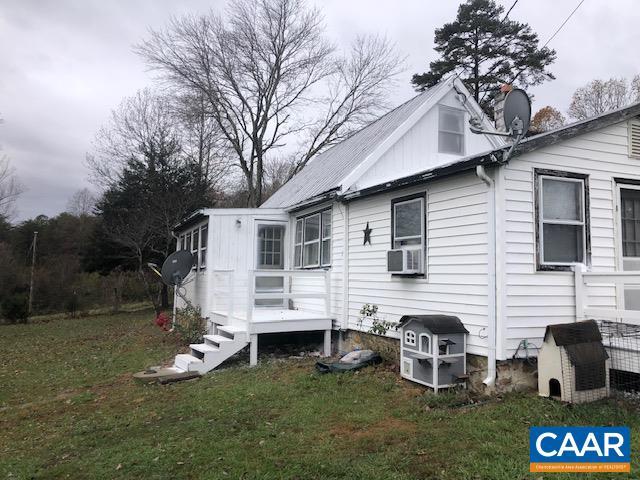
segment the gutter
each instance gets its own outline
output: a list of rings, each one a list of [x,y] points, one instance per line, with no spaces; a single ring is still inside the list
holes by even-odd
[[[488,236],[488,289],[487,308],[488,306],[487,331],[488,367],[487,376],[483,382],[486,386],[492,387],[495,383],[497,371],[496,368],[496,357],[497,305],[496,274],[497,266],[496,243],[496,190],[494,180],[487,174],[483,165],[476,166],[476,175],[488,186],[487,197],[487,206],[488,216],[487,220]]]

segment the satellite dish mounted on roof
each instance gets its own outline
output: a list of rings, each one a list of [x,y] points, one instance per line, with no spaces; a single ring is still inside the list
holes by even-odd
[[[529,128],[531,119],[531,103],[529,97],[525,91],[521,89],[514,89],[508,85],[504,85],[500,89],[501,93],[506,93],[505,97],[502,103],[502,109],[496,108],[496,117],[502,119],[502,123],[506,128],[507,132],[483,130],[481,120],[475,116],[470,119],[470,129],[473,133],[480,134],[494,135],[513,138],[514,141],[509,150],[503,157],[503,161],[507,161],[514,149],[520,142],[527,132]]]

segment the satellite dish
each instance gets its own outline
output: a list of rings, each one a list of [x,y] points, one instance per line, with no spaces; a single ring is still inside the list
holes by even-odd
[[[529,128],[531,119],[531,103],[529,98],[525,91],[521,89],[512,89],[505,97],[503,109],[503,116],[505,125],[513,137],[523,137]]]
[[[189,251],[181,250],[173,253],[167,257],[163,264],[161,271],[162,281],[169,286],[177,286],[179,287],[190,272],[194,264],[194,256]]]

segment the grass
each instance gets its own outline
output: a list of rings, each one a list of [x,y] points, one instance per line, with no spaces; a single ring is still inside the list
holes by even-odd
[[[137,312],[0,327],[0,479],[13,478],[275,479],[493,479],[556,478],[562,474],[528,474],[528,426],[533,425],[629,425],[633,430],[640,426],[640,418],[631,406],[614,401],[572,407],[531,395],[510,395],[472,406],[461,406],[458,396],[442,396],[437,399],[420,388],[399,379],[396,372],[383,366],[353,374],[319,376],[314,373],[312,360],[268,361],[257,367],[234,366],[197,380],[164,386],[135,384],[129,374],[168,359],[176,352],[176,345],[152,324],[152,312]],[[631,452],[637,460],[637,435]],[[635,460],[631,471],[638,472],[640,464]]]

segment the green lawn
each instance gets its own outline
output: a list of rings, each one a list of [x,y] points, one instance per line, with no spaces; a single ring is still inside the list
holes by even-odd
[[[171,358],[177,346],[152,324],[152,312],[55,320],[45,323],[0,327],[0,479],[27,478],[264,479],[376,479],[380,478],[497,479],[543,478],[541,474],[528,475],[528,426],[533,425],[630,425],[634,431],[633,458],[637,459],[639,416],[632,407],[615,401],[571,407],[530,395],[511,395],[474,406],[456,407],[457,398],[429,394],[398,377],[396,372],[384,366],[354,374],[320,376],[315,374],[310,360],[265,361],[258,367],[235,366],[198,380],[165,386],[145,386],[134,383],[129,374]],[[548,474],[545,478],[579,478],[575,475]],[[631,471],[640,472],[640,464],[635,460]],[[617,473],[603,478],[625,478]]]

